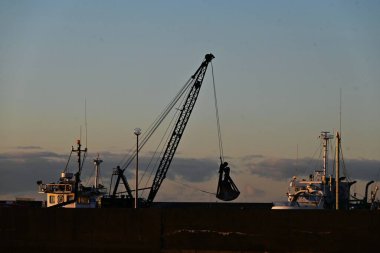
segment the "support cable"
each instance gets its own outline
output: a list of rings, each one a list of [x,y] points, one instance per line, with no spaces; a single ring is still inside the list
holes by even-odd
[[[214,100],[215,110],[217,125],[218,140],[220,156],[220,163],[222,164],[224,160],[223,147],[221,130],[220,123],[220,118],[219,114],[217,98],[215,80],[214,76],[213,65],[211,61],[212,78],[213,84]]]
[[[196,187],[192,186],[191,185],[180,182],[174,181],[175,180],[166,179],[169,181],[176,184],[186,187],[193,190],[208,194],[215,196],[217,194],[212,192],[211,192],[204,190],[201,189]]]
[[[73,152],[71,151],[68,159],[64,170],[63,172],[66,173],[68,171],[68,167],[70,160],[71,157]]]
[[[143,133],[139,146],[139,151],[143,148],[146,143],[157,129],[169,113],[177,103],[180,98],[182,97],[185,92],[190,86],[192,79],[191,77],[180,90],[174,98],[165,108],[162,112],[151,125],[146,132]],[[123,171],[129,166],[135,157],[137,153],[137,146],[135,149],[124,157],[120,163],[121,165],[128,155],[129,157],[124,163],[122,167],[123,167]]]
[[[153,155],[149,162],[146,170],[144,171],[147,171],[150,166],[150,165],[156,156],[157,153],[159,148],[162,147],[159,155],[153,167],[155,169],[158,162],[158,161],[164,151],[165,147],[164,146],[160,146],[162,145],[165,138],[166,137],[165,143],[167,143],[170,137],[170,136],[168,133],[172,133],[175,127],[174,122],[178,117],[177,118],[178,112],[181,110],[177,109],[179,110],[175,110],[175,112],[172,117],[172,118],[169,123]],[[179,104],[179,108],[182,108],[185,100],[186,96],[182,96],[182,100]],[[152,171],[147,181],[149,181],[153,173],[153,171]]]
[[[154,172],[154,170],[157,166],[160,156],[161,157],[165,147],[161,144],[166,143],[170,137],[168,134],[168,133],[173,131],[174,125],[173,123],[174,121],[177,117],[178,111],[176,111],[173,116],[161,139],[159,143],[145,170],[140,180],[140,185],[141,183],[153,161],[154,160],[156,160],[151,168],[150,173],[147,180],[146,179],[145,188],[149,188],[147,186]],[[161,150],[159,155],[158,156],[157,158],[156,154],[157,154],[161,146]],[[144,194],[144,190],[143,189],[142,194]],[[183,103],[182,101],[181,104]],[[165,138],[165,142],[164,141]]]

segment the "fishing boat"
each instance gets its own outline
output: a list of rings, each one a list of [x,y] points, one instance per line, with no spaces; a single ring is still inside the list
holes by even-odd
[[[292,181],[290,186],[294,193],[287,193],[288,197],[288,202],[280,203],[274,203],[272,210],[281,209],[325,209],[325,195],[323,191],[318,186],[322,183],[319,181],[297,181],[295,176]],[[295,183],[299,183],[297,187],[295,187]]]
[[[76,149],[73,146],[67,163],[65,168],[62,172],[58,181],[54,183],[42,183],[42,181],[38,181],[37,183],[39,187],[39,193],[46,194],[46,207],[82,208],[95,208],[100,206],[99,203],[102,196],[106,194],[106,188],[99,183],[99,173],[100,165],[103,161],[98,157],[94,159],[95,171],[95,180],[93,186],[87,187],[82,185],[80,177],[86,156],[87,152],[87,148],[82,149],[82,146],[80,140],[78,140]],[[69,171],[68,166],[70,164],[70,160],[73,153],[76,153],[78,158],[77,162],[78,166],[78,170],[75,174]]]
[[[303,178],[299,179],[295,176],[292,177],[287,194],[288,201],[284,203],[274,203],[272,209],[276,210],[287,209],[308,209],[312,210],[319,209],[350,209],[350,187],[357,182],[346,180],[346,177],[340,177],[339,173],[340,161],[341,157],[340,155],[341,151],[340,147],[341,143],[341,139],[338,132],[336,135],[336,147],[335,168],[329,172],[328,161],[328,153],[329,141],[335,137],[328,132],[325,131],[319,136],[322,141],[323,147],[323,169],[315,170],[313,174],[309,175],[307,179]],[[330,173],[335,169],[335,178]]]

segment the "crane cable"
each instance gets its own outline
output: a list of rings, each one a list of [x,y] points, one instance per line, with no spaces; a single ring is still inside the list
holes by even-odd
[[[215,81],[213,67],[212,62],[210,62],[212,75],[213,87],[214,100],[216,119],[217,123],[218,141],[220,156],[220,161],[222,164],[224,160],[223,147],[222,137],[220,123],[220,119],[218,106],[216,90],[216,86]],[[216,194],[217,193],[207,191],[184,183],[168,179],[171,182],[178,184],[191,189],[215,196]]]
[[[173,99],[165,108],[161,113],[155,120],[143,135],[142,135],[139,147],[140,151],[146,143],[157,129],[169,113],[177,103],[180,98],[182,97],[186,90],[188,90],[192,82],[192,78],[189,78],[189,79]],[[135,157],[137,153],[137,147],[136,147],[124,157],[120,163],[121,165],[128,155],[130,157],[124,162],[123,167],[122,165],[124,171],[131,163]]]
[[[168,179],[167,179],[168,181],[182,186],[193,190],[196,191],[197,191],[211,195],[216,195],[216,193],[211,192],[204,190],[201,189],[197,187],[192,186],[188,184],[182,183],[174,180]]]
[[[155,167],[157,170],[157,164],[162,156],[163,151],[164,152],[165,147],[166,146],[161,144],[167,143],[170,137],[171,136],[167,133],[173,133],[175,125],[173,124],[174,120],[178,118],[177,115],[180,110],[176,110],[172,117],[172,118],[165,131],[150,160],[145,170],[144,171],[143,175],[140,180],[140,185],[147,172],[149,168],[153,162],[153,160],[155,160],[153,165],[150,170],[150,173],[145,183],[145,188],[149,188],[147,186],[150,181],[151,177],[152,177],[155,170],[154,171]],[[181,102],[179,107],[182,108],[183,104],[184,104],[185,96],[182,96],[183,98]],[[160,148],[162,148],[161,149],[158,155],[157,154]],[[145,189],[144,191],[143,189],[142,194],[143,196]]]
[[[219,144],[220,158],[221,164],[224,160],[223,151],[222,139],[221,135],[220,120],[217,100],[215,80],[214,75],[212,61],[211,64],[213,83],[213,88],[215,108],[216,118],[217,122],[218,138]],[[186,91],[189,89],[192,79],[191,77],[187,82],[170,104],[170,109],[165,109],[170,111],[179,100],[182,97],[179,108],[181,108],[184,106],[185,98],[188,96],[184,96]],[[155,155],[165,136],[167,135],[167,138],[166,143],[171,136],[166,134],[170,128],[172,133],[175,127],[176,126],[172,125],[174,119],[177,119],[177,115],[178,111],[176,111],[171,120],[169,125],[166,130],[164,135],[161,140],[153,156],[155,156]],[[212,193],[195,187],[190,186],[186,184],[178,182],[174,182],[182,185],[207,194],[216,195],[216,193]],[[143,178],[144,177],[154,157],[152,158],[144,172]],[[150,180],[152,175],[153,171],[152,169],[151,172],[146,182],[146,186]],[[165,147],[164,146],[160,153],[159,157],[161,157]],[[156,159],[156,163],[159,162]],[[156,164],[154,166],[152,167],[156,167]],[[140,179],[141,184],[142,179]],[[165,116],[166,118],[167,112]],[[169,108],[169,106],[166,107]],[[161,114],[164,115],[164,113]]]
[[[216,88],[214,74],[212,61],[211,63],[212,77],[213,85],[214,99],[215,111],[217,124],[218,140],[220,156],[220,160],[221,164],[222,164],[224,160],[223,147],[221,129],[220,124],[220,120],[218,106],[216,91]]]

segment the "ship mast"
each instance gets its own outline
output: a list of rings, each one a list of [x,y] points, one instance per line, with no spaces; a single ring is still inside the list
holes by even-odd
[[[318,137],[321,138],[323,141],[323,177],[326,178],[327,171],[328,167],[328,144],[330,139],[333,139],[333,135],[329,134],[330,133],[326,131],[322,131],[320,136]]]
[[[84,152],[86,156],[87,148],[87,146],[85,149],[81,149],[81,141],[79,140],[77,140],[77,149],[74,149],[74,147],[72,147],[72,152],[73,152],[77,153],[78,157],[78,161],[77,159],[78,165],[78,175],[80,176],[82,169],[83,165],[82,156],[81,158],[81,153]]]
[[[99,158],[99,153],[96,159],[94,159],[95,169],[95,176],[94,187],[97,188],[98,188],[99,182],[99,171],[100,167],[99,165],[104,161]]]
[[[75,183],[74,202],[78,200],[78,190],[80,182],[81,181],[80,178],[84,160],[87,152],[87,146],[85,149],[81,149],[81,141],[79,140],[77,140],[77,149],[74,149],[74,147],[72,147],[72,151],[70,152],[74,152],[77,153],[78,157],[78,171],[75,175]],[[82,161],[81,153],[84,152],[84,157]]]
[[[335,191],[336,197],[335,195],[336,201],[335,206],[336,210],[339,210],[339,187],[340,181],[339,183],[340,173],[339,175],[340,169],[340,159],[339,161],[340,155],[340,149],[341,139],[338,131],[336,134],[336,164],[335,168],[336,172],[335,187],[336,187]]]

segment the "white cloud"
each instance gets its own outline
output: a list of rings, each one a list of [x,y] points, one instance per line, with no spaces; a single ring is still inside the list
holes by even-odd
[[[276,200],[284,199],[289,179],[294,175],[307,176],[314,168],[319,166],[319,161],[307,158],[295,160],[291,159],[270,158],[259,155],[252,155],[240,158],[230,158],[231,176],[241,193],[236,202],[269,202]],[[42,151],[34,152],[30,151],[26,153],[10,153],[0,154],[0,196],[8,198],[12,196],[26,196],[36,197],[37,188],[36,181],[41,179],[45,182],[52,182],[57,180],[60,172],[64,169],[68,155]],[[219,166],[217,162],[210,158],[194,159],[175,157],[155,201],[201,201],[214,202],[218,200],[211,194],[216,192]],[[345,163],[347,172],[352,180],[368,181],[372,180],[379,181],[380,160],[348,159]],[[100,156],[104,161],[101,165],[102,184],[109,188],[112,171],[122,159],[124,155],[104,151]],[[82,183],[86,184],[94,173],[92,160],[96,156],[89,155],[86,161],[82,176]],[[124,172],[133,189],[134,164]],[[141,177],[143,173],[143,169],[149,161],[146,157],[141,157]],[[69,166],[74,171],[76,158],[73,164]],[[150,172],[146,173],[147,178]],[[363,191],[358,188],[358,192]]]

